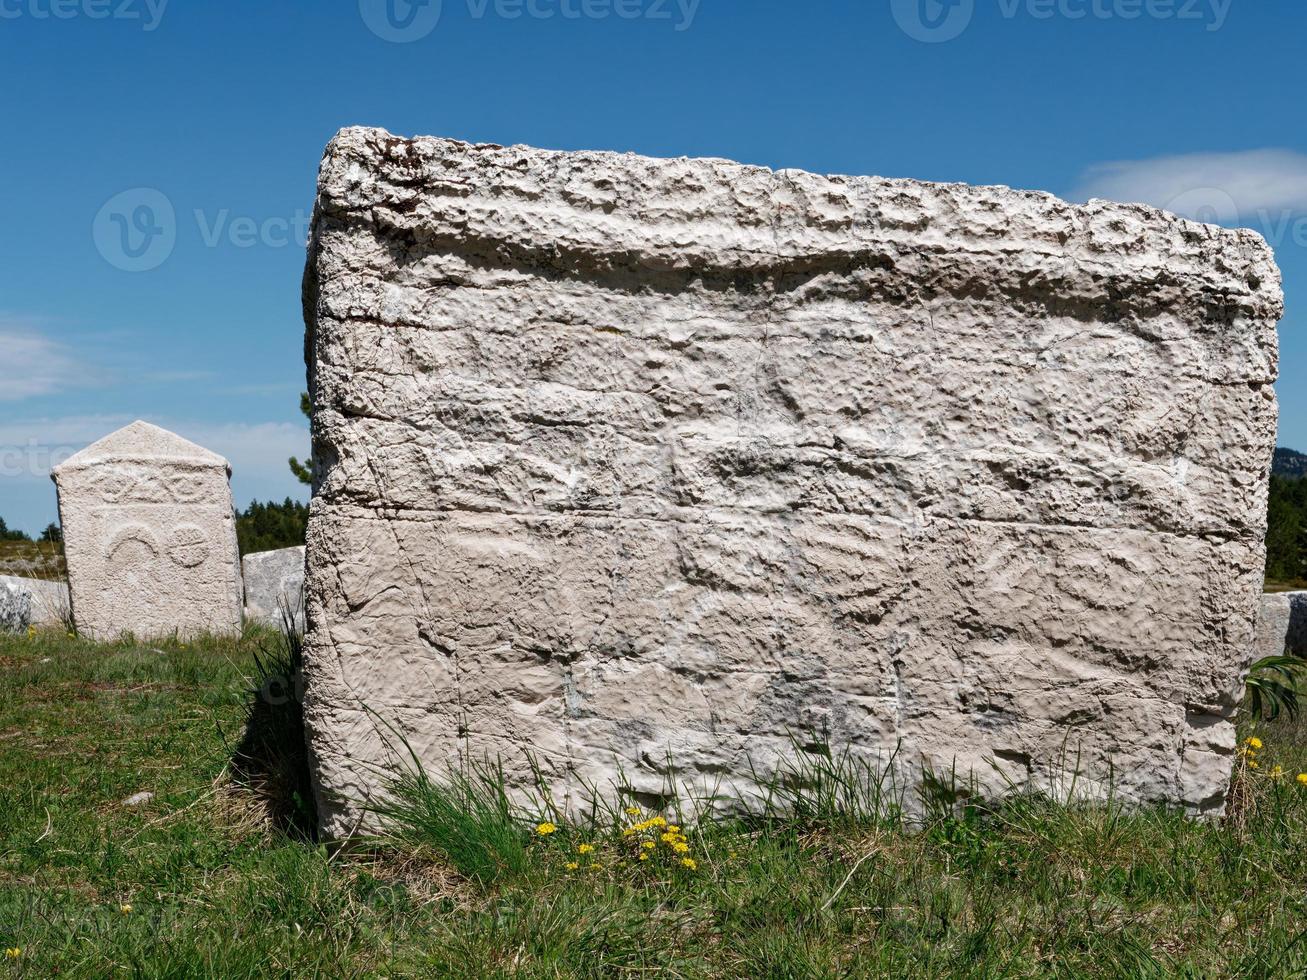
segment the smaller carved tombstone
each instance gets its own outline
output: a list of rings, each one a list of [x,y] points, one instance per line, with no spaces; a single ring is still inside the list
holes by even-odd
[[[227,460],[158,426],[139,420],[89,446],[54,469],[66,553],[73,617],[80,633],[105,640],[129,632],[139,637],[239,632],[242,622],[240,574]]]

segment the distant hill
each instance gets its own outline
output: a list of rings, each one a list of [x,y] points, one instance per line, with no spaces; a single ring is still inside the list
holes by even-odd
[[[1286,448],[1280,447],[1275,449],[1274,454],[1272,472],[1275,475],[1287,477],[1300,477],[1307,476],[1307,454]]]

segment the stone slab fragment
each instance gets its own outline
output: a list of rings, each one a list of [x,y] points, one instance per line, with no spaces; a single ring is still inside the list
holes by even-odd
[[[255,621],[281,629],[288,622],[292,629],[302,633],[304,628],[303,607],[305,548],[301,546],[245,555],[242,559],[245,615],[247,621]]]
[[[435,768],[465,754],[502,757],[512,779],[526,781],[529,748],[562,798],[589,780],[655,799],[672,757],[682,778],[749,797],[802,731],[876,763],[894,757],[905,778],[956,765],[984,793],[1060,787],[1074,743],[1083,793],[1179,804],[1199,814],[1221,811],[1234,747],[1232,723],[1258,615],[1268,475],[1276,425],[1278,270],[1259,236],[1190,222],[1144,206],[1067,203],[1042,193],[864,177],[827,177],[710,161],[507,148],[349,128],[332,140],[322,164],[304,293],[317,474],[307,553],[306,718],[325,831],[348,833],[388,757],[380,716]]]
[[[1307,658],[1307,592],[1295,591],[1266,594],[1261,597],[1257,626],[1254,659],[1289,654]]]
[[[28,593],[31,597],[31,620],[33,625],[51,627],[66,625],[69,621],[70,603],[67,583],[62,581],[30,578],[19,576],[0,575],[0,584],[5,584],[17,590]]]
[[[0,582],[0,632],[18,633],[27,630],[31,623],[31,614],[32,598],[30,593],[6,582]]]
[[[54,469],[68,570],[72,613],[79,632],[96,639],[110,639],[127,632],[139,637],[238,633],[241,628],[241,582],[227,460],[153,424],[137,421],[89,446]]]

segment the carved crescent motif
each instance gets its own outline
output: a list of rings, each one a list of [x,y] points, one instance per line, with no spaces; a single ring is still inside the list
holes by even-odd
[[[129,542],[136,542],[145,546],[152,555],[158,555],[160,550],[157,541],[148,528],[138,524],[133,524],[117,528],[112,534],[104,553],[106,560],[114,560],[118,551]]]

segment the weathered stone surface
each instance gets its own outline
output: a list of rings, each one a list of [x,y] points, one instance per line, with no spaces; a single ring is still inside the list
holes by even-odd
[[[31,593],[15,587],[5,582],[0,582],[0,632],[21,632],[27,630],[31,622]]]
[[[68,588],[65,582],[53,580],[28,578],[19,576],[0,575],[0,584],[6,584],[17,590],[28,593],[31,597],[31,623],[40,626],[62,626],[68,622],[70,609]]]
[[[81,634],[108,639],[128,631],[139,637],[239,632],[241,625],[241,588],[228,465],[224,458],[154,425],[138,421],[92,444],[54,469],[65,542],[73,617]]]
[[[1254,659],[1272,656],[1280,656],[1289,653],[1296,656],[1307,656],[1307,591],[1266,594],[1261,597],[1257,626]]]
[[[305,549],[303,546],[246,555],[242,560],[245,595],[245,618],[281,628],[288,620],[294,630],[303,632],[303,606]]]
[[[1285,655],[1292,610],[1292,594],[1288,593],[1264,594],[1260,602],[1255,638],[1254,659]]]
[[[1235,740],[1230,719],[1252,649],[1273,438],[1280,284],[1270,251],[1258,235],[1193,223],[1144,206],[1072,205],[1042,193],[862,177],[827,177],[702,160],[504,148],[350,128],[331,142],[322,165],[305,292],[318,483],[310,522],[307,587],[307,725],[326,832],[348,832],[356,802],[377,790],[386,751],[373,711],[435,767],[462,753],[503,756],[511,778],[526,779],[523,750],[533,750],[561,794],[624,773],[630,793],[660,792],[669,754],[686,781],[744,792],[808,731],[871,761],[896,757],[906,779],[926,764],[975,775],[980,792],[1056,786],[1078,756],[1081,792],[1104,795],[1112,772],[1123,799],[1173,801],[1201,813],[1221,809]]]

